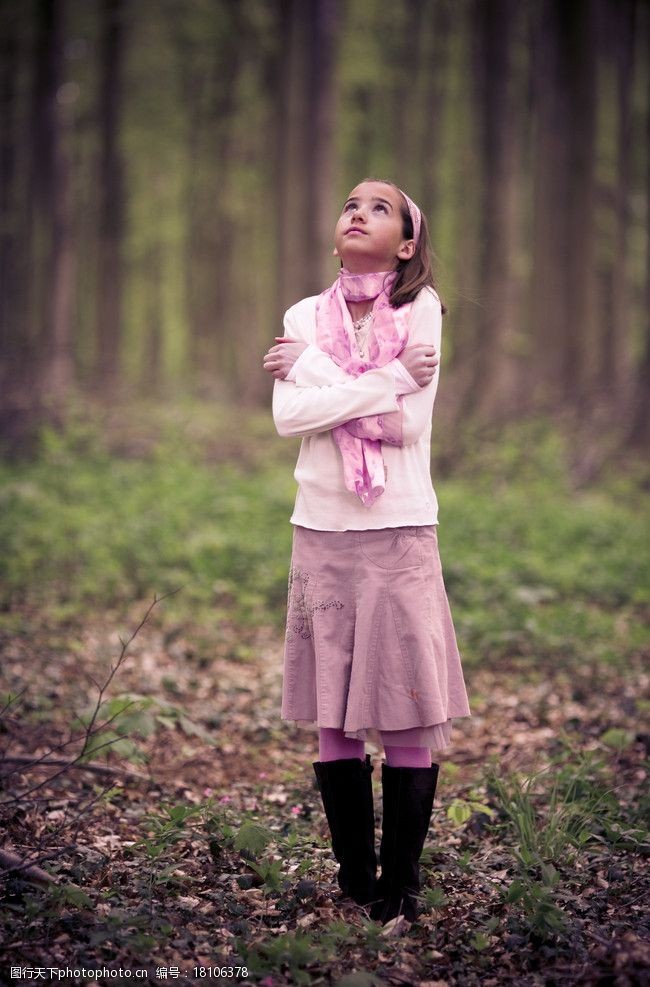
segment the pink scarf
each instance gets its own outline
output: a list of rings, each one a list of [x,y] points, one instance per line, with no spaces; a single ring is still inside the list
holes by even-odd
[[[397,275],[394,271],[355,275],[342,267],[334,284],[319,296],[316,309],[316,344],[348,373],[355,377],[369,370],[383,366],[396,357],[404,347],[408,338],[408,320],[411,302],[396,309],[390,307],[389,301],[390,291]],[[342,454],[345,488],[357,494],[366,507],[370,507],[385,490],[385,471],[380,439],[357,438],[348,431],[344,424],[333,428],[333,436]],[[374,299],[372,327],[369,338],[369,359],[365,361],[358,356],[351,317],[345,301],[365,301]],[[373,433],[381,436],[383,429],[381,416],[372,416]]]

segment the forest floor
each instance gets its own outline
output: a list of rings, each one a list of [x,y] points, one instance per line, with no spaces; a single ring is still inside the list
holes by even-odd
[[[647,599],[639,566],[638,495],[620,498],[612,521],[612,494],[574,493],[536,494],[536,525],[552,516],[553,536],[527,542],[531,483],[512,494],[495,553],[492,486],[476,518],[476,484],[447,489],[448,515],[461,515],[447,542],[450,596],[462,646],[472,717],[456,721],[451,749],[443,757],[432,822],[422,860],[422,912],[416,922],[379,925],[338,890],[329,834],[311,763],[317,756],[317,730],[281,722],[282,618],[288,545],[276,545],[270,518],[267,541],[244,552],[244,529],[257,516],[246,512],[259,493],[259,469],[246,476],[220,471],[220,511],[233,518],[236,533],[218,544],[221,569],[211,574],[209,600],[201,601],[190,586],[185,614],[179,593],[155,601],[138,584],[146,561],[167,586],[182,583],[181,550],[150,559],[131,531],[119,572],[127,598],[92,603],[69,589],[94,580],[104,593],[114,575],[96,553],[95,521],[110,533],[106,502],[132,508],[140,482],[155,503],[156,484],[164,483],[168,508],[181,485],[136,467],[137,480],[116,460],[55,447],[50,462],[13,469],[4,478],[5,524],[1,540],[30,565],[15,566],[0,622],[3,698],[0,703],[1,849],[21,861],[0,878],[0,982],[18,984],[37,979],[88,982],[94,979],[222,983],[366,985],[577,985],[626,987],[647,984],[650,973],[648,849],[648,668]],[[102,508],[87,504],[81,521],[69,513],[70,489],[99,490]],[[381,751],[367,745],[373,757],[377,843],[381,833]],[[268,472],[265,491],[286,521],[287,492]],[[47,488],[47,536],[34,506]],[[183,486],[183,509],[192,520],[197,509]],[[506,547],[512,534],[519,563]],[[190,545],[196,559],[205,545]]]
[[[399,984],[642,984],[650,969],[647,904],[650,886],[641,864],[647,845],[639,813],[647,798],[647,735],[639,735],[636,703],[645,675],[640,665],[626,678],[589,668],[525,681],[517,669],[469,673],[473,717],[457,723],[451,755],[441,759],[441,778],[423,864],[423,914],[408,928],[372,924],[365,910],[339,895],[326,824],[311,765],[318,752],[315,732],[279,722],[282,653],[277,638],[259,631],[250,643],[256,657],[238,662],[217,656],[205,664],[182,636],[166,643],[163,633],[145,625],[133,642],[111,685],[129,717],[147,768],[98,755],[66,769],[33,763],[41,755],[72,762],[80,741],[58,750],[56,746],[86,732],[72,721],[83,681],[107,679],[109,653],[119,656],[122,646],[110,622],[72,636],[29,625],[29,634],[4,641],[4,661],[20,661],[28,711],[32,694],[46,695],[48,711],[5,718],[7,756],[28,758],[4,784],[4,795],[18,796],[13,812],[5,802],[5,840],[23,860],[45,856],[56,883],[43,887],[29,882],[20,873],[8,876],[3,900],[6,961],[21,968],[143,969],[151,980],[178,975],[178,983],[203,979],[193,968],[248,967],[250,981],[268,985],[302,983]],[[535,831],[522,861],[522,832],[530,810]],[[380,786],[375,779],[378,840],[380,831]],[[508,790],[494,788],[494,771]],[[530,788],[516,779],[535,776]],[[102,719],[116,713],[109,703]]]

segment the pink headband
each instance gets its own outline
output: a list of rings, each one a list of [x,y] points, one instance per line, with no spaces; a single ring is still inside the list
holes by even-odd
[[[418,244],[420,235],[421,223],[421,212],[419,208],[401,188],[400,191],[406,201],[413,226],[413,237],[416,247]]]

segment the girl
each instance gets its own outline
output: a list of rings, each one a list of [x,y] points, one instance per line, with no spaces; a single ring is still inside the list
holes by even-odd
[[[294,478],[298,481],[289,586],[281,718],[319,726],[319,760],[313,764],[339,867],[337,878],[343,893],[370,907],[370,916],[383,924],[400,915],[413,922],[420,888],[419,861],[430,822],[439,766],[431,762],[430,748],[443,749],[450,743],[452,719],[470,715],[459,654],[442,576],[437,543],[437,502],[430,478],[431,415],[438,382],[442,305],[433,285],[426,220],[417,206],[393,183],[368,178],[351,191],[335,228],[335,251],[343,264],[334,284],[319,296],[305,298],[286,312],[284,331],[264,357],[263,367],[274,376],[273,415],[279,435],[303,437]],[[383,818],[380,851],[381,876],[377,879],[370,755],[365,755],[364,740],[384,744],[386,760],[382,765]]]

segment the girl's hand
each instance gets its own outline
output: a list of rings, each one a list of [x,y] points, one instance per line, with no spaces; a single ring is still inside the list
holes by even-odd
[[[284,379],[287,375],[300,355],[309,346],[306,342],[295,340],[288,337],[275,337],[277,345],[270,348],[264,356],[263,368],[277,379]]]
[[[398,358],[420,387],[426,386],[433,378],[439,360],[434,347],[430,344],[414,344],[403,349]]]

